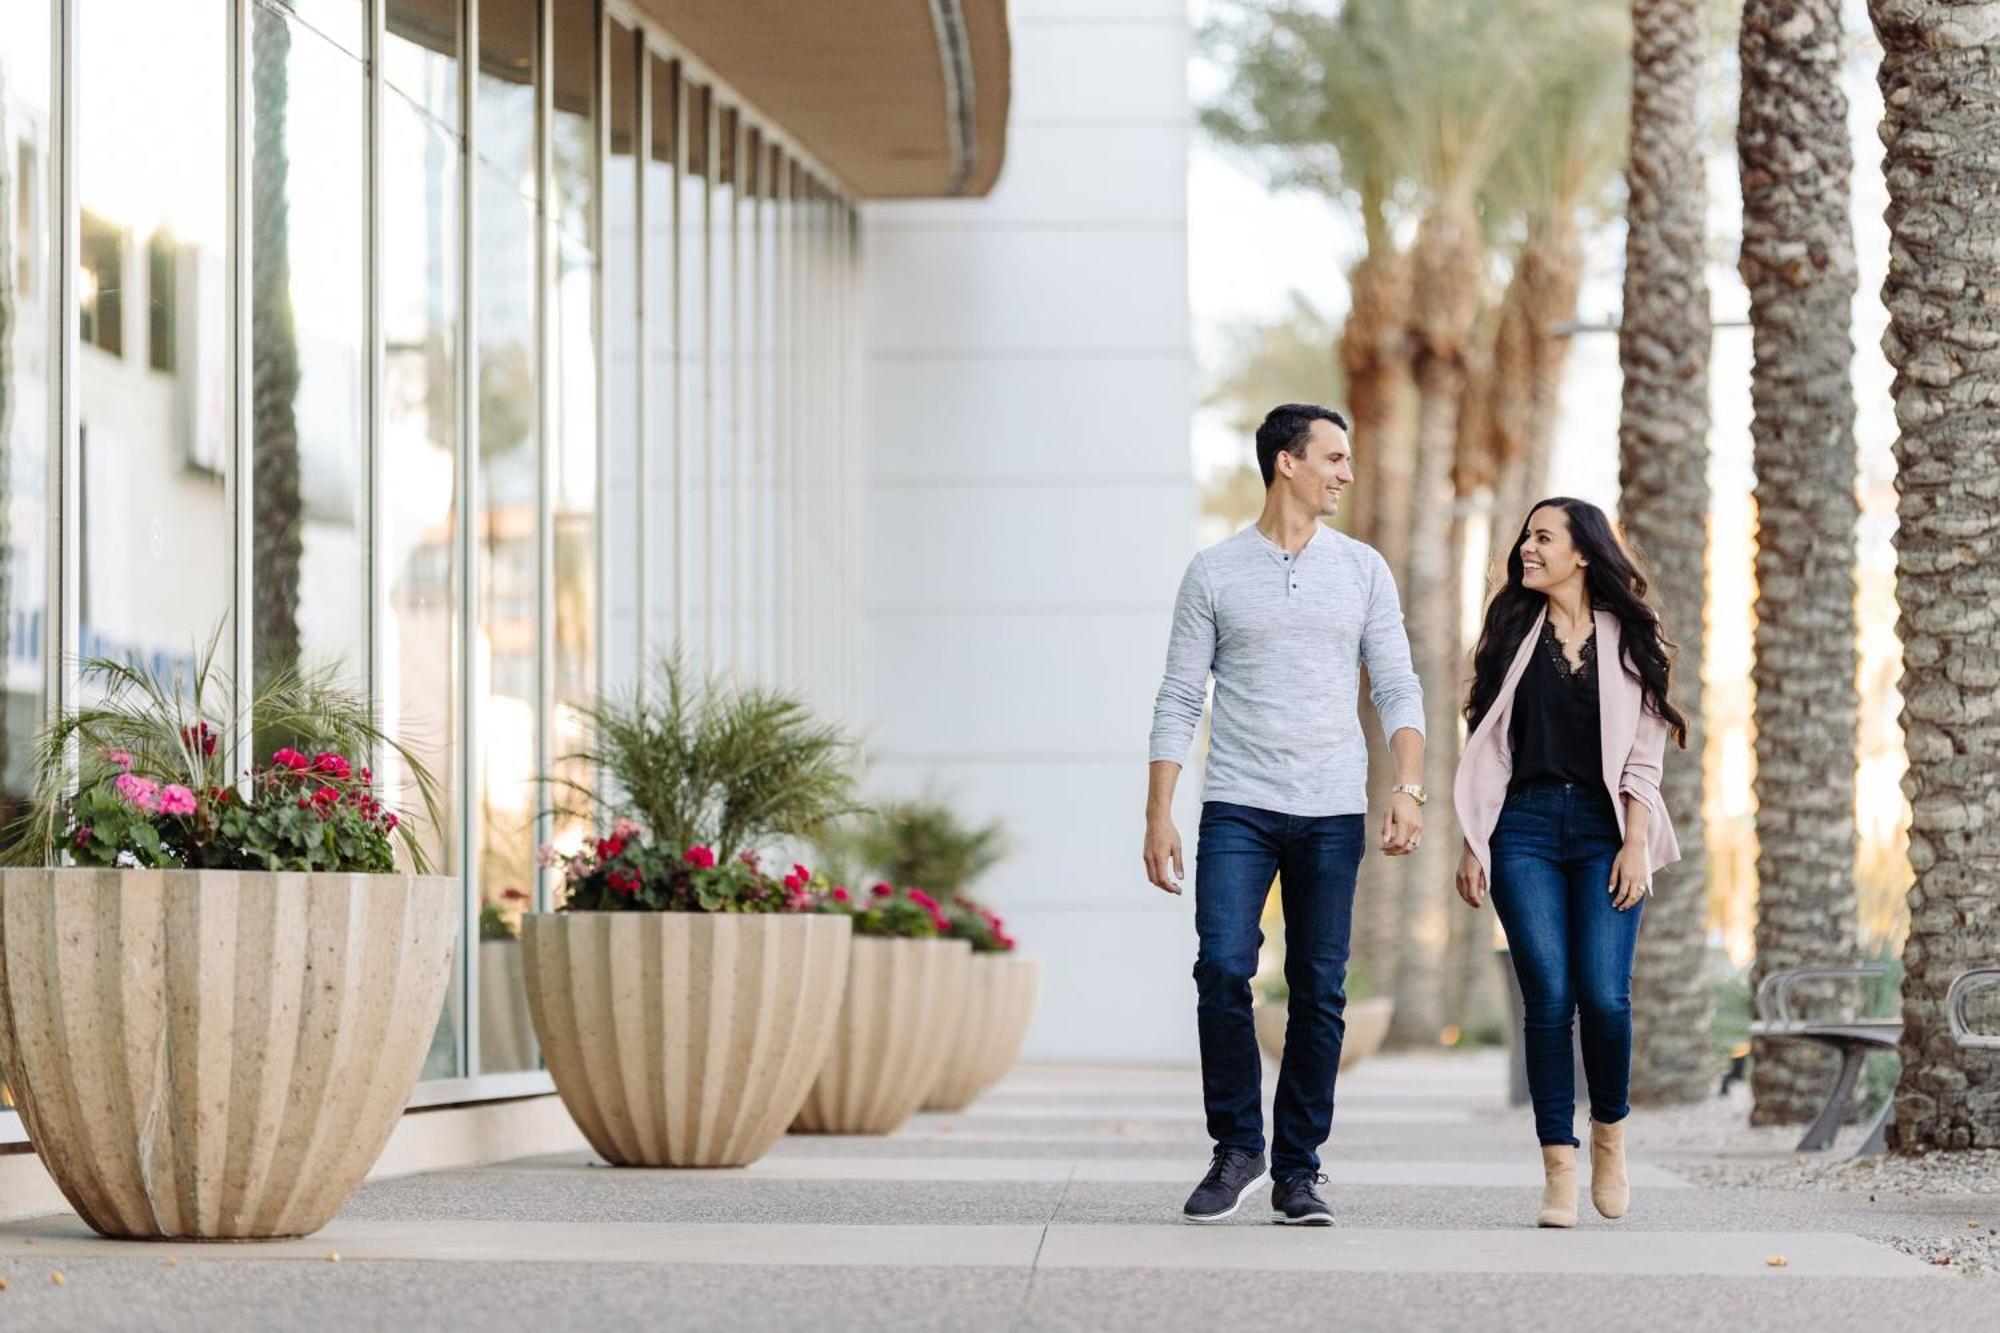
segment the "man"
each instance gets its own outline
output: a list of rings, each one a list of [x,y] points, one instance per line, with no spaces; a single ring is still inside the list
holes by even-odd
[[[1368,667],[1373,705],[1390,740],[1398,780],[1379,839],[1386,855],[1414,851],[1422,834],[1424,711],[1392,576],[1376,550],[1322,525],[1354,478],[1347,420],[1337,411],[1305,403],[1272,409],[1256,434],[1256,454],[1268,494],[1257,524],[1195,555],[1181,583],[1151,737],[1144,860],[1151,883],[1179,894],[1183,850],[1170,811],[1178,776],[1200,722],[1211,671],[1215,692],[1196,877],[1198,1027],[1208,1128],[1215,1145],[1211,1167],[1184,1207],[1185,1218],[1203,1223],[1229,1217],[1265,1173],[1260,1068],[1249,989],[1262,941],[1259,920],[1274,875],[1284,898],[1289,1019],[1272,1125],[1273,1221],[1331,1226],[1317,1152],[1329,1131],[1344,1021],[1344,987],[1356,876],[1365,838],[1367,749],[1357,712],[1359,667]]]

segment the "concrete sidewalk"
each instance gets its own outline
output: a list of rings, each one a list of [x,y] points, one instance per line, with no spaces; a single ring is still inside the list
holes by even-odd
[[[1610,1224],[1589,1213],[1573,1233],[1534,1229],[1540,1165],[1526,1114],[1499,1106],[1505,1071],[1494,1055],[1377,1059],[1344,1076],[1326,1168],[1339,1225],[1330,1230],[1273,1227],[1262,1188],[1228,1224],[1198,1228],[1177,1222],[1179,1204],[1207,1164],[1194,1071],[1027,1066],[961,1116],[923,1116],[889,1139],[788,1137],[768,1159],[740,1172],[617,1171],[571,1155],[368,1184],[326,1231],[303,1241],[264,1245],[135,1245],[101,1241],[65,1215],[0,1227],[0,1330],[444,1330],[761,1329],[1122,1330],[1341,1328],[1840,1329],[1995,1327],[2000,1283],[1957,1276],[1897,1250],[1883,1238],[1963,1229],[1981,1201],[1947,1197],[1885,1206],[1861,1195],[1694,1189],[1672,1171],[1699,1151],[1683,1146],[1635,1159],[1632,1215]]]

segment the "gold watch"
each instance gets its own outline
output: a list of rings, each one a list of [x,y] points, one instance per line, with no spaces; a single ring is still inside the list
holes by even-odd
[[[1391,790],[1393,794],[1404,794],[1410,796],[1421,807],[1427,803],[1428,798],[1426,790],[1421,784],[1404,783],[1395,785]]]

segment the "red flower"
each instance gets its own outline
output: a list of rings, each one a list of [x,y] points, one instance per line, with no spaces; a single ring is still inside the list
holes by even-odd
[[[217,748],[218,737],[204,720],[196,725],[184,727],[181,732],[183,743],[191,748],[198,746],[204,756],[213,756]]]
[[[350,762],[343,756],[334,752],[321,752],[312,760],[312,767],[315,772],[326,774],[342,781],[349,780],[352,776]]]
[[[849,891],[843,886],[836,885],[831,891],[831,898],[836,902],[845,904],[849,902],[851,898]]]
[[[792,875],[802,882],[810,882],[811,878],[811,873],[805,866],[795,863],[792,869]]]
[[[310,767],[310,762],[304,754],[287,746],[275,752],[272,757],[272,764],[297,772],[303,771]]]
[[[919,888],[911,888],[906,891],[909,900],[925,910],[934,912],[937,907],[936,901]]]
[[[386,815],[384,820],[386,828],[391,831],[395,830],[400,822],[398,816],[392,812]]]
[[[325,807],[337,804],[340,794],[338,790],[329,786],[321,786],[312,794],[312,801],[317,805]]]
[[[893,887],[885,882],[878,882],[871,890],[872,896],[879,899],[888,898],[894,893]]]
[[[608,877],[608,883],[613,890],[624,896],[630,897],[636,895],[642,886],[642,877],[635,871],[621,869],[612,871]]]
[[[601,861],[609,861],[621,854],[627,844],[624,837],[615,834],[609,838],[598,839],[596,843],[597,858]]]
[[[711,848],[701,845],[696,845],[688,848],[684,855],[684,862],[697,869],[712,869],[716,863],[715,854]]]
[[[74,840],[76,846],[81,847],[87,845],[93,835],[94,830],[91,825],[84,824],[77,827]]]

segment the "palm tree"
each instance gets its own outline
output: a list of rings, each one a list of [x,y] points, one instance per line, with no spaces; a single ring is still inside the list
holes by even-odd
[[[289,167],[286,133],[290,32],[287,18],[259,7],[253,9],[253,70],[254,128],[251,213],[252,428],[254,444],[252,594],[254,682],[272,680],[298,665],[301,643],[298,621],[303,534],[299,439],[296,405],[301,376],[290,287]]]
[[[1484,449],[1495,461],[1489,572],[1500,569],[1528,505],[1546,493],[1564,367],[1571,343],[1562,328],[1575,320],[1585,261],[1583,231],[1607,212],[1608,192],[1626,155],[1631,29],[1628,0],[1578,0],[1536,59],[1539,93],[1528,131],[1512,137],[1487,189],[1489,210],[1518,219],[1520,237],[1500,307],[1487,418],[1492,437]]]
[[[1983,148],[1990,134],[1985,111],[2000,93],[2000,37],[1991,22],[1971,23],[1963,6],[1871,0],[1869,10],[1884,53],[1880,74],[1891,252],[1883,296],[1890,320],[1883,346],[1892,364],[1899,427],[1898,598],[1905,664],[1902,720],[1911,762],[1905,784],[1912,801],[1910,927],[1904,953],[1902,1065],[1890,1142],[1900,1152],[2000,1146],[2000,1058],[1956,1046],[1947,1033],[1945,991],[1956,972],[2000,957],[2000,914],[1993,909],[2000,834],[1992,756],[2000,749],[2000,685],[1993,608],[2000,597],[2000,528],[1992,519],[2000,486],[2000,360],[2000,315],[1990,302],[1991,256],[2000,227],[2000,168]]]
[[[1857,280],[1849,209],[1852,160],[1839,73],[1842,43],[1840,0],[1746,0],[1739,39],[1741,78],[1737,140],[1743,199],[1742,275],[1749,290],[1754,344],[1753,425],[1759,521],[1757,630],[1754,664],[1758,773],[1759,895],[1753,984],[1775,969],[1852,960],[1856,949],[1854,782],[1857,726],[1855,594],[1856,464],[1849,317]],[[1803,1042],[1759,1042],[1753,1049],[1754,1124],[1793,1123],[1811,1118],[1833,1073],[1832,1061]]]
[[[1711,330],[1705,263],[1706,192],[1700,111],[1709,0],[1634,0],[1627,251],[1619,350],[1623,382],[1620,433],[1621,518],[1627,535],[1651,570],[1654,601],[1678,646],[1677,693],[1690,722],[1688,752],[1668,755],[1662,793],[1675,816],[1684,860],[1657,880],[1640,935],[1635,973],[1633,1099],[1650,1102],[1696,1100],[1709,1088],[1708,1030],[1713,1008],[1704,974],[1706,877],[1701,798],[1699,691],[1703,655],[1707,487],[1708,365]]]

